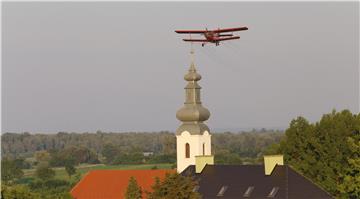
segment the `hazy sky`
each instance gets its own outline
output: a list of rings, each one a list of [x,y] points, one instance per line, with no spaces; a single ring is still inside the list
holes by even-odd
[[[242,26],[248,26],[249,30],[240,32],[241,39],[223,43],[217,47],[212,45],[195,47],[197,69],[203,78],[199,83],[202,87],[202,102],[212,112],[208,124],[211,129],[262,128],[287,127],[292,118],[302,115],[314,122],[324,113],[329,113],[334,107],[338,110],[347,109],[357,113],[359,108],[359,5],[356,1],[351,3],[327,2],[320,3],[312,2],[295,3],[291,2],[261,2],[195,3],[107,2],[76,3],[70,2],[36,2],[18,3],[4,2],[2,13],[2,132],[47,132],[70,131],[80,132],[97,130],[123,132],[128,131],[141,131],[176,130],[180,123],[175,117],[175,113],[183,104],[185,82],[183,78],[189,65],[189,45],[181,40],[185,35],[176,35],[174,29],[197,29]]]

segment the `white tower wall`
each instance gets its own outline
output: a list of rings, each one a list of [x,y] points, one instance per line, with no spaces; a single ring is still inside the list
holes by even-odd
[[[185,131],[180,134],[176,136],[177,140],[177,172],[180,173],[190,165],[195,165],[195,156],[204,155],[211,155],[211,136],[208,131],[206,131],[201,135],[191,135],[189,132]],[[190,154],[189,158],[186,158],[186,144],[187,142],[190,146]],[[205,145],[204,149],[206,150],[203,150],[203,144]]]

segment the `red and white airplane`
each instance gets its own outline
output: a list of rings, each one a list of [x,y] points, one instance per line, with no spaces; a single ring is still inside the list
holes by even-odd
[[[181,34],[190,34],[199,34],[204,35],[205,39],[183,39],[183,41],[190,42],[202,42],[202,46],[209,42],[211,43],[215,43],[217,47],[220,43],[220,41],[231,40],[239,39],[240,38],[239,36],[235,36],[231,33],[232,34],[220,34],[226,32],[231,32],[247,30],[249,29],[246,27],[239,27],[237,28],[231,28],[210,30],[177,30],[174,32]]]

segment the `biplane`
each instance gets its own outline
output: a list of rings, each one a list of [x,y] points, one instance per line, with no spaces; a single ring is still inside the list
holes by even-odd
[[[248,28],[246,27],[238,27],[236,28],[232,28],[220,29],[220,28],[213,30],[208,30],[207,28],[204,30],[175,30],[176,33],[181,34],[190,34],[190,39],[183,39],[183,41],[188,42],[201,42],[203,47],[206,43],[213,43],[217,46],[219,45],[221,41],[232,40],[238,39],[241,37],[237,36],[233,36],[233,32],[240,31],[248,30]],[[206,38],[204,39],[193,39],[191,38],[191,34],[198,34],[202,35]],[[226,33],[227,34],[222,34],[222,33]]]

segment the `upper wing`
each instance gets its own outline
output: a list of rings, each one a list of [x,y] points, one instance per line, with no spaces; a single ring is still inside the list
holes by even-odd
[[[241,27],[237,28],[233,28],[223,29],[214,30],[213,32],[217,33],[226,32],[230,32],[239,31],[248,30],[248,28],[246,27]]]
[[[230,40],[238,39],[241,37],[237,36],[233,36],[235,37],[227,37],[223,38],[215,39],[215,41],[219,41]]]
[[[183,39],[183,41],[190,42],[208,42],[208,40],[204,39]]]
[[[207,31],[205,30],[175,30],[176,33],[183,34],[199,34],[204,33]]]

